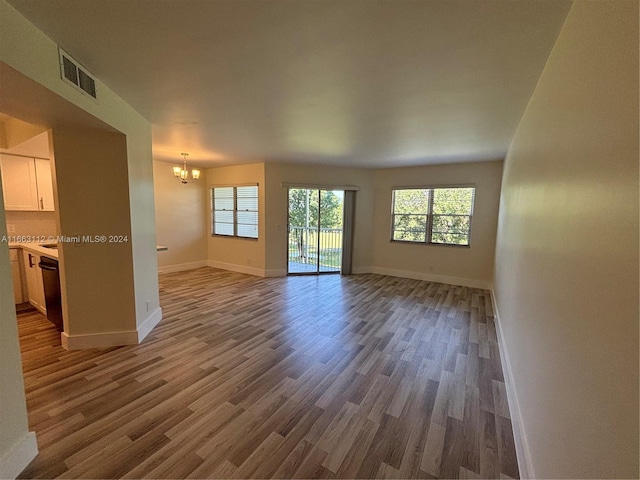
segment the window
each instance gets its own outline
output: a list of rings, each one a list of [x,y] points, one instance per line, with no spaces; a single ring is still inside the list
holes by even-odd
[[[258,186],[252,186],[213,187],[211,191],[212,205],[212,234],[216,235],[252,238],[258,238]]]
[[[413,242],[431,244],[456,245],[469,246],[470,240],[471,222],[473,211],[475,188],[471,187],[454,187],[450,188],[421,188],[399,189],[393,190],[392,235],[392,240],[396,241]]]

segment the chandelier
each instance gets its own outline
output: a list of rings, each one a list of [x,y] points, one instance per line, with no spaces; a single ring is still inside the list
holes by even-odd
[[[180,153],[183,157],[183,167],[175,166],[173,168],[173,173],[177,180],[184,184],[198,180],[200,176],[200,170],[196,169],[188,170],[187,168],[186,157],[190,154],[186,153]]]

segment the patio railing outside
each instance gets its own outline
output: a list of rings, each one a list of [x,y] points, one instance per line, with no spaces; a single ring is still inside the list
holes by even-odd
[[[289,226],[289,273],[316,272],[319,263],[319,271],[323,272],[334,271],[340,271],[341,265],[342,241],[342,229],[328,228],[320,228],[318,233],[317,227],[309,227]],[[320,248],[318,250],[318,239]]]

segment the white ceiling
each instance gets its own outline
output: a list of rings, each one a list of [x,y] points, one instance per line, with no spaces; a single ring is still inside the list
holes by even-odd
[[[154,158],[177,161],[182,150],[190,153],[190,163],[208,166],[276,160],[373,167],[502,159],[571,4],[569,0],[520,0],[443,1],[415,0],[163,0],[8,0],[12,5],[153,123]]]

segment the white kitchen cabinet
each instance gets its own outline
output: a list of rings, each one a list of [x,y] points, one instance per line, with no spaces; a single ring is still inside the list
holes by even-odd
[[[53,186],[50,161],[45,159],[38,159],[6,154],[1,154],[0,159],[0,166],[2,170],[2,185],[4,196],[5,210],[34,211],[54,211]]]
[[[54,211],[54,199],[52,173],[50,161],[45,159],[35,159],[35,166],[36,180],[38,195],[39,209],[42,211]]]
[[[42,272],[38,264],[40,260],[40,255],[23,250],[23,254],[25,274],[28,301],[43,314],[46,314],[46,307],[42,274]]]
[[[9,250],[10,254],[10,262],[11,266],[12,274],[14,297],[14,302],[17,306],[17,304],[23,303],[23,297],[21,275],[19,257],[19,250],[15,248],[12,248]]]
[[[38,193],[35,170],[35,163],[33,158],[23,157],[4,154],[0,156],[2,172],[2,184],[4,196],[5,210],[39,211]]]

